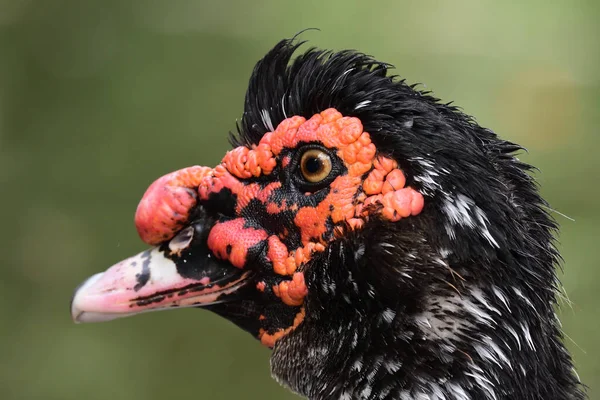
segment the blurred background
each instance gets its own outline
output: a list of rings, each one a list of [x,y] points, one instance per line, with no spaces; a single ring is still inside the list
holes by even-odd
[[[600,392],[592,387],[600,378],[599,244],[600,159],[597,154],[600,143],[600,1],[459,2],[365,1],[340,0],[325,2],[238,1],[30,0],[0,0],[0,252],[0,397],[4,399],[74,399],[147,400],[177,398],[229,399],[234,398],[295,399],[269,377],[269,351],[230,323],[205,311],[183,310],[139,316],[103,324],[77,326],[71,323],[68,305],[73,289],[86,277],[144,249],[133,226],[133,213],[146,187],[159,175],[194,164],[215,165],[228,148],[227,133],[241,114],[247,80],[256,61],[279,40],[311,26],[322,29],[302,34],[314,46],[335,49],[354,48],[396,65],[398,74],[413,82],[421,82],[445,101],[453,100],[486,127],[530,149],[522,158],[538,167],[543,194],[555,208],[575,221],[555,215],[562,226],[560,245],[565,260],[564,287],[571,304],[563,303],[560,314],[579,375],[591,387],[591,399],[600,399]]]

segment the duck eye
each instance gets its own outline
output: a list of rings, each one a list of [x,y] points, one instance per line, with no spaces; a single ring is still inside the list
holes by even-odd
[[[301,172],[304,178],[307,181],[311,183],[317,183],[322,181],[327,178],[332,170],[332,162],[330,156],[324,151],[317,149],[309,149],[303,153],[300,162],[300,166]]]

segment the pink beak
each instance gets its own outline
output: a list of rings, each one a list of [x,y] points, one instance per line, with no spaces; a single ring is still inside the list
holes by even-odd
[[[104,272],[93,275],[82,283],[75,291],[71,304],[71,312],[73,320],[78,323],[107,321],[144,312],[160,310],[176,307],[195,307],[217,303],[243,286],[246,280],[248,273],[214,257],[207,249],[205,241],[201,238],[204,227],[200,223],[185,229],[169,242],[145,251],[116,264]]]

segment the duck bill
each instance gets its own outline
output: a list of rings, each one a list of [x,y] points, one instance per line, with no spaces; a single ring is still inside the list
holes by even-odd
[[[244,285],[248,277],[248,273],[216,258],[204,245],[192,247],[183,251],[170,243],[166,243],[160,246],[150,249],[117,263],[104,272],[92,276],[86,280],[76,289],[71,302],[71,312],[73,320],[78,323],[91,322],[101,322],[146,312],[181,307],[196,307],[224,302],[234,297],[236,292]]]

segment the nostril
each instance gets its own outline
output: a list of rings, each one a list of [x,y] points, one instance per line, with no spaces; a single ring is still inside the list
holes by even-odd
[[[168,246],[172,253],[179,253],[187,248],[188,248],[194,237],[195,230],[193,226],[189,226],[181,231],[169,242]]]

